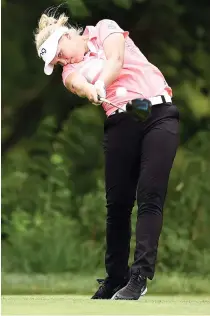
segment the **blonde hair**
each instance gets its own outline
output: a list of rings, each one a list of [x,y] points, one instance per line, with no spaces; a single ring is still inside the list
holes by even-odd
[[[64,26],[68,27],[69,31],[74,33],[75,34],[80,35],[82,32],[82,28],[78,27],[70,26],[72,25],[68,24],[68,20],[69,18],[63,13],[57,18],[55,18],[55,15],[50,16],[46,14],[42,14],[40,19],[38,23],[38,27],[35,32],[34,37],[35,35],[35,41],[37,52],[40,47],[57,28]]]

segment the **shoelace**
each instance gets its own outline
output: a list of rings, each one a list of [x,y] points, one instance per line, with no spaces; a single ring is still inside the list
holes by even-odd
[[[106,288],[107,279],[97,279],[98,284],[100,285],[99,290],[102,290],[100,289]]]
[[[99,290],[106,289],[107,291],[110,286],[111,286],[112,289],[113,284],[112,286],[110,282],[109,284],[110,280],[108,277],[104,279],[96,279],[98,283],[100,286],[99,285]],[[108,284],[108,289],[107,287]]]
[[[96,279],[98,283],[99,284],[100,284],[104,283],[105,279]]]

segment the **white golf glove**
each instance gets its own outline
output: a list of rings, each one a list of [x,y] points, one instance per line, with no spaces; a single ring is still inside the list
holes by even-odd
[[[103,81],[99,80],[97,80],[94,85],[96,89],[97,93],[99,97],[106,98],[106,94],[105,85]]]

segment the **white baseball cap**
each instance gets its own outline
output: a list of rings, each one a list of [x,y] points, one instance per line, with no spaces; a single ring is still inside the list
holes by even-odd
[[[59,39],[61,38],[63,34],[67,33],[70,30],[66,27],[60,27],[54,31],[49,37],[40,47],[38,51],[38,55],[44,60],[45,64],[44,69],[44,73],[47,75],[51,75],[53,71],[54,67],[55,66],[50,64],[56,55],[58,46]]]

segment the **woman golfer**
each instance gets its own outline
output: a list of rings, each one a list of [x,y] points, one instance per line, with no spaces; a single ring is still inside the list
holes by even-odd
[[[159,237],[161,232],[163,217],[163,209],[168,183],[169,176],[179,142],[179,114],[177,108],[172,102],[172,92],[159,69],[149,62],[136,46],[129,36],[129,32],[122,30],[116,22],[108,19],[101,20],[94,26],[87,26],[83,31],[67,24],[68,18],[62,14],[58,19],[42,14],[35,37],[38,54],[44,61],[44,71],[48,76],[52,73],[55,65],[59,64],[63,66],[62,79],[66,88],[79,96],[86,97],[93,103],[99,104],[99,97],[106,98],[121,109],[120,110],[105,102],[101,104],[107,116],[104,127],[105,179],[107,209],[106,232],[106,246],[105,263],[107,275],[92,298],[97,299],[136,300],[147,292],[147,278],[152,280],[154,276]],[[145,99],[151,105],[151,110],[144,120],[139,119],[132,111],[127,111],[126,105],[130,100]],[[130,249],[131,227],[131,213],[136,199],[138,207],[136,227],[136,245],[133,263],[129,269],[128,262]],[[128,92],[120,95],[115,91],[123,87]]]

